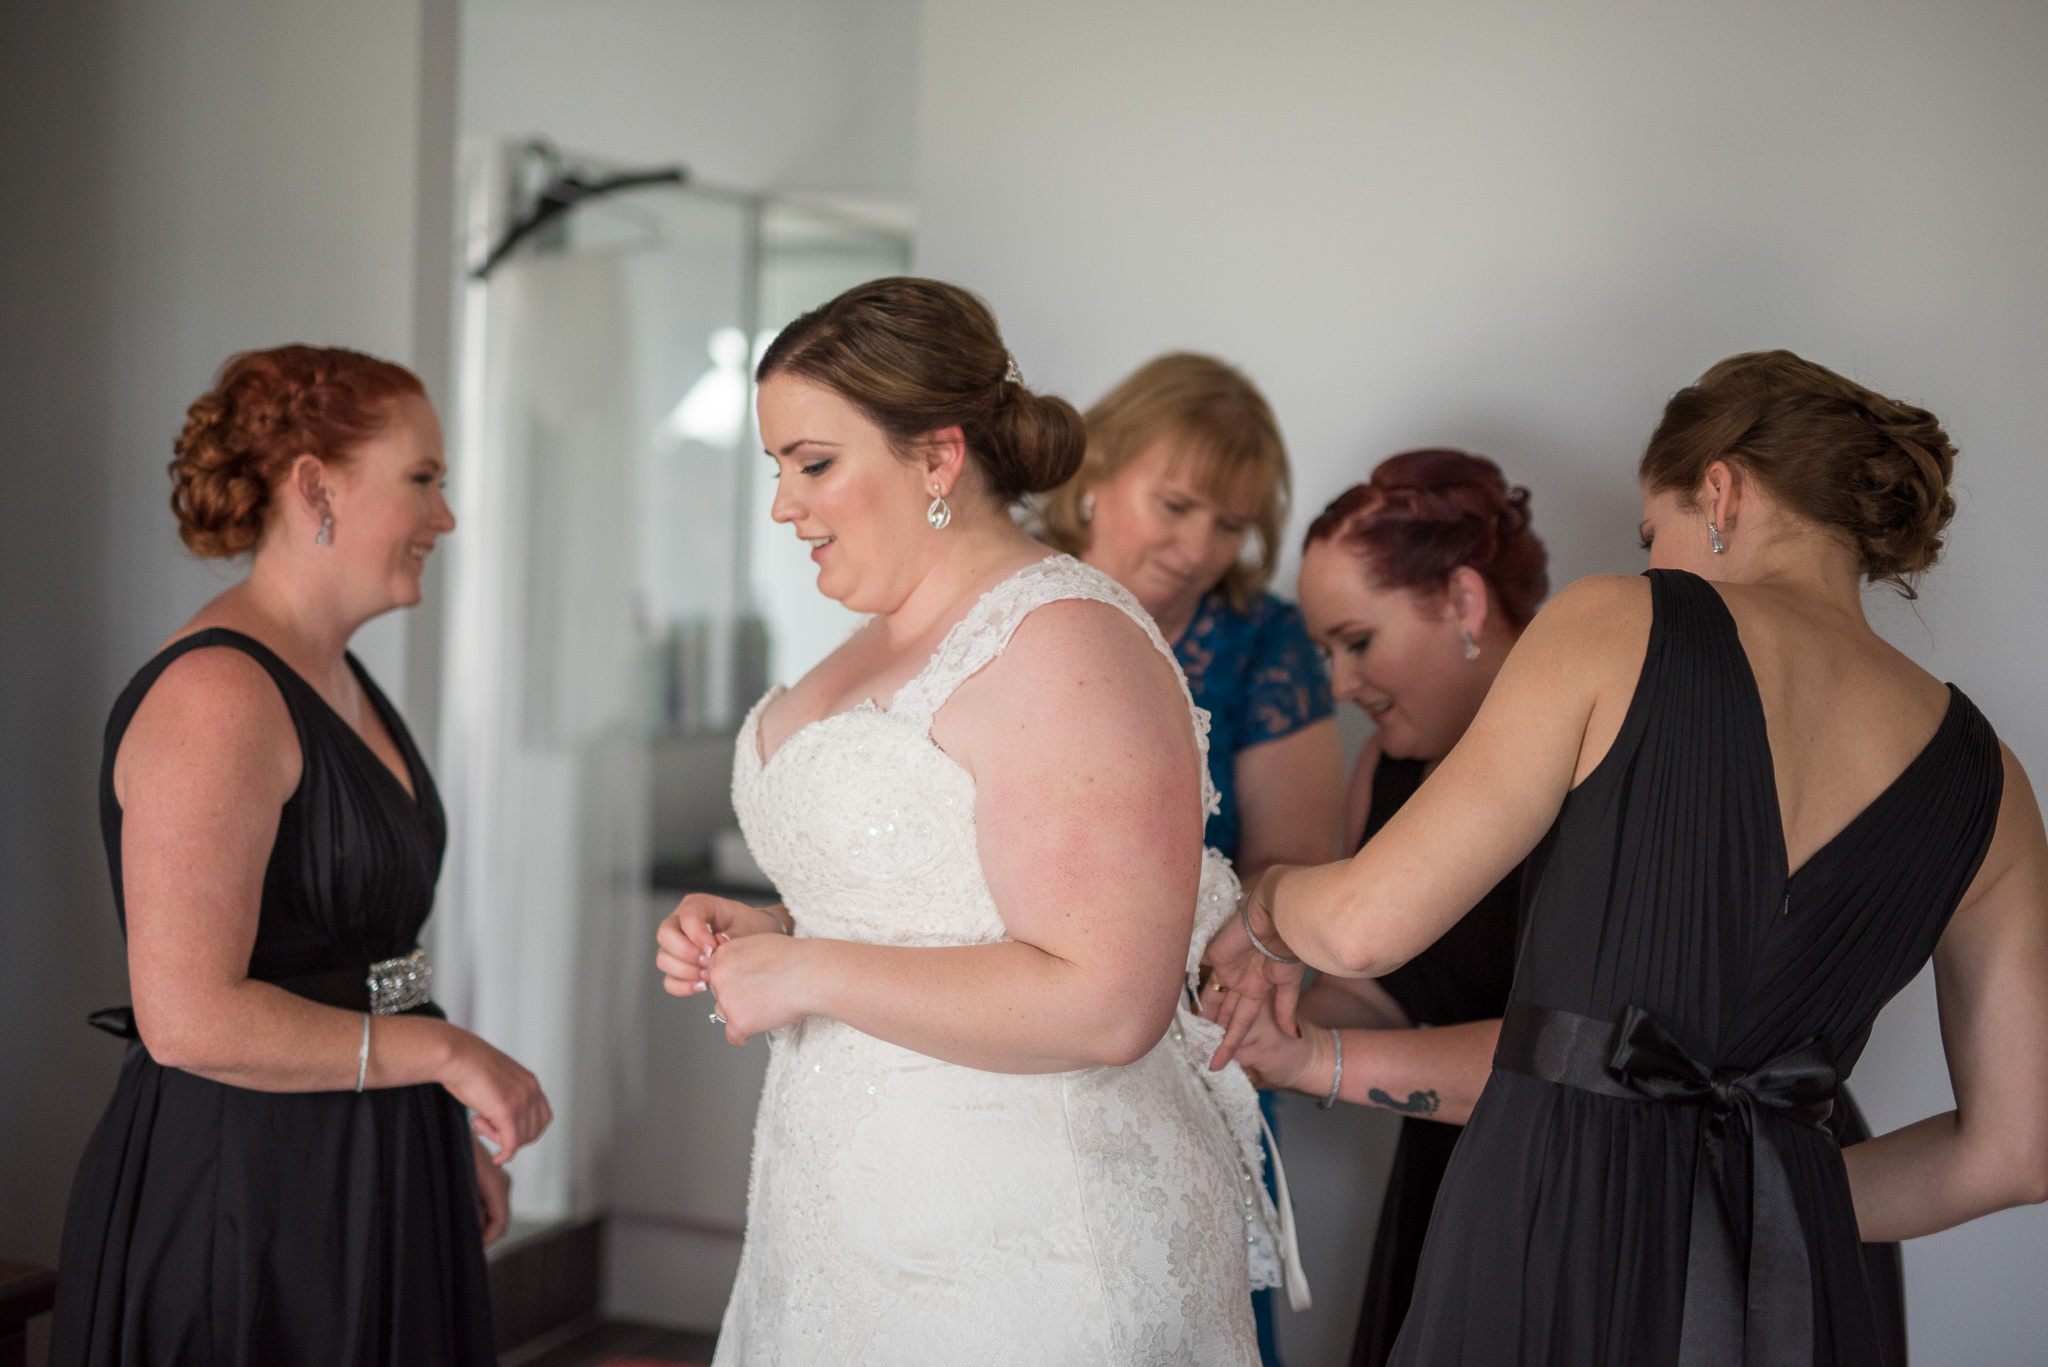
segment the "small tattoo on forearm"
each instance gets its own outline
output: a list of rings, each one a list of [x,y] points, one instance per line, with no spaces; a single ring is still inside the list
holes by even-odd
[[[1441,1106],[1438,1094],[1433,1090],[1413,1091],[1405,1102],[1398,1101],[1382,1089],[1374,1088],[1369,1091],[1369,1099],[1372,1103],[1403,1114],[1428,1115],[1437,1112]]]

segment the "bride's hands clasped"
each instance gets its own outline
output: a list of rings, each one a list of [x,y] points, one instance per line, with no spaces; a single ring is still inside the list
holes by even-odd
[[[1280,938],[1272,916],[1273,897],[1287,866],[1270,867],[1246,893],[1238,914],[1227,921],[1205,951],[1202,961],[1208,975],[1201,996],[1203,1014],[1224,1026],[1225,1036],[1211,1060],[1211,1069],[1220,1069],[1229,1062],[1270,998],[1275,1024],[1291,1038],[1301,1037],[1295,1014],[1305,969]],[[1253,934],[1267,952],[1262,952],[1252,939]]]
[[[710,991],[714,996],[714,1018],[722,1021],[729,1042],[743,1045],[752,1034],[780,1028],[813,1013],[796,1000],[796,971],[804,957],[805,944],[791,937],[791,926],[780,907],[760,908],[703,893],[686,896],[658,928],[656,965],[664,975],[664,990],[674,996],[691,996]]]

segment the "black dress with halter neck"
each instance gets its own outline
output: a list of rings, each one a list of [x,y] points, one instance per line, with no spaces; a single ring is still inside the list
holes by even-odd
[[[81,1161],[66,1217],[50,1358],[53,1367],[296,1366],[482,1367],[496,1362],[471,1141],[463,1109],[441,1085],[317,1093],[273,1093],[230,1086],[156,1063],[123,1008],[98,1014],[94,1023],[131,1038],[114,1095]],[[445,817],[427,769],[396,711],[352,655],[348,662],[406,761],[412,794],[313,688],[257,640],[220,628],[178,639],[141,669],[117,701],[105,733],[100,812],[117,908],[124,922],[120,807],[113,790],[114,759],[142,697],[174,660],[201,647],[235,648],[259,661],[277,684],[291,714],[302,756],[302,780],[283,807],[265,875],[249,976],[347,1010],[369,1009],[368,965],[410,953],[429,911],[445,842]],[[413,1012],[440,1016],[431,1002]]]
[[[1771,1367],[1887,1364],[1887,1346],[1829,1113],[1880,1008],[1922,968],[1982,862],[1998,815],[2003,774],[1998,741],[1980,712],[1956,689],[1934,737],[1891,785],[1797,871],[1789,870],[1764,712],[1732,615],[1708,582],[1683,572],[1651,571],[1653,621],[1636,693],[1610,753],[1570,795],[1528,865],[1526,929],[1493,1072],[1447,1169],[1394,1363],[1444,1366]]]

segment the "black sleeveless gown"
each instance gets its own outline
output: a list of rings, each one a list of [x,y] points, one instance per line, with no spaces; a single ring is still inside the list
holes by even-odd
[[[116,1091],[79,1165],[64,1230],[50,1360],[52,1367],[298,1367],[432,1367],[496,1363],[471,1142],[463,1109],[441,1085],[320,1093],[268,1093],[221,1084],[154,1062],[123,1008],[98,1014],[94,1023],[131,1037]],[[445,819],[428,771],[397,713],[352,655],[348,662],[406,761],[416,799],[315,690],[258,641],[221,628],[178,640],[143,667],[115,704],[107,729],[101,781],[102,824],[118,913],[125,919],[121,866],[121,812],[111,784],[117,748],[142,698],[173,659],[202,646],[241,649],[271,673],[290,710],[304,762],[301,783],[283,808],[266,873],[249,975],[345,1010],[367,1009],[366,965],[411,952],[430,907],[445,842]]]
[[[1789,877],[1762,704],[1731,615],[1708,582],[1683,572],[1651,571],[1653,618],[1642,675],[1612,751],[1570,795],[1528,865],[1527,927],[1492,1075],[1448,1167],[1394,1363],[1598,1367],[1781,1367],[1886,1363],[1885,1338],[1829,1113],[1881,1007],[1923,967],[1982,861],[1998,815],[2003,765],[1991,726],[1958,690],[1928,745],[1871,805]]]

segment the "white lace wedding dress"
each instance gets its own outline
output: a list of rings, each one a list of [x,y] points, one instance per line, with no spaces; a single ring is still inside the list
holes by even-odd
[[[719,1338],[714,1367],[907,1367],[1257,1364],[1248,1287],[1280,1284],[1279,1217],[1263,1191],[1256,1096],[1236,1064],[1212,1075],[1204,1065],[1221,1032],[1183,1006],[1163,1040],[1135,1064],[1039,1075],[999,1074],[938,1061],[817,1016],[776,1033],[756,1130],[744,1253]],[[985,944],[1007,936],[978,862],[973,779],[928,738],[932,717],[959,684],[998,657],[1027,613],[1054,600],[1084,598],[1120,607],[1173,659],[1148,615],[1114,580],[1060,555],[1024,569],[983,596],[887,710],[868,702],[798,730],[763,764],[757,722],[778,688],[752,710],[738,737],[732,788],[751,852],[782,892],[800,935],[910,946]],[[1236,902],[1237,882],[1221,855],[1206,853],[1187,971]],[[1190,702],[1191,723],[1206,750],[1207,715]]]

